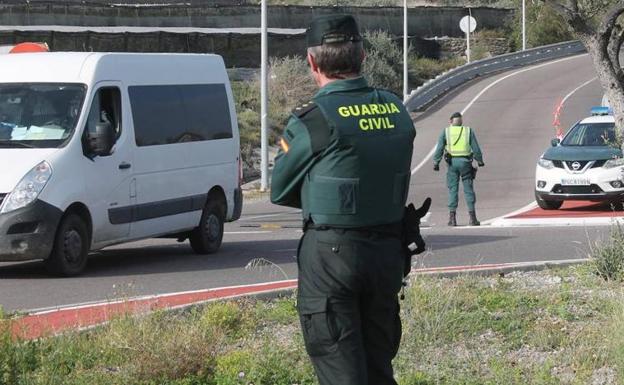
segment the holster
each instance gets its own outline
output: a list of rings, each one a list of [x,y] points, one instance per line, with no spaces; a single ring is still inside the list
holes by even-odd
[[[431,203],[431,199],[427,198],[419,209],[416,209],[412,203],[405,207],[403,221],[402,242],[404,254],[404,276],[407,276],[411,270],[412,260],[412,256],[420,254],[426,250],[426,244],[420,233],[420,221],[422,217],[424,217],[429,210]]]
[[[473,166],[471,166],[472,168],[472,178],[473,180],[476,179],[478,168]]]
[[[443,156],[446,163],[450,165],[452,162],[452,157],[449,153],[445,151]]]

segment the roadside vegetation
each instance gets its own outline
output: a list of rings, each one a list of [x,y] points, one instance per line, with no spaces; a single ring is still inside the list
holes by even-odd
[[[269,143],[274,144],[279,137],[289,118],[292,110],[299,105],[308,101],[315,93],[317,89],[309,73],[308,65],[303,56],[271,58],[269,68]],[[238,81],[231,83],[236,104],[241,138],[241,151],[246,173],[246,179],[254,177],[258,170],[260,139],[260,89],[259,78],[251,81]],[[364,65],[363,72],[371,85],[390,90],[398,94],[402,94],[402,66],[403,58],[402,49],[387,32],[378,31],[365,34],[367,55]],[[409,57],[410,69],[410,88],[413,89],[430,79],[465,62],[464,58],[452,58],[441,60],[421,58],[412,53]]]
[[[412,277],[402,308],[404,331],[400,353],[395,361],[396,375],[401,385],[465,384],[594,384],[612,385],[624,383],[624,289],[620,279],[603,279],[595,262],[561,270],[511,274],[493,277],[464,276],[456,278]],[[157,385],[311,385],[317,383],[304,350],[293,297],[269,301],[243,300],[216,303],[182,312],[167,313],[161,312],[139,317],[121,317],[97,329],[34,341],[14,341],[10,336],[8,315],[0,325],[0,385],[111,385],[116,384]]]

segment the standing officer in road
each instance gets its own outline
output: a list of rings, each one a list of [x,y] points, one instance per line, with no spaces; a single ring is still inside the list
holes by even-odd
[[[314,19],[306,33],[308,49],[307,58],[313,77],[320,89],[311,101],[295,109],[280,141],[281,149],[276,158],[272,179],[271,201],[279,205],[302,208],[305,230],[298,249],[299,282],[298,287],[298,308],[305,344],[321,385],[396,385],[391,362],[397,353],[401,336],[398,295],[401,288],[405,261],[400,238],[404,207],[409,187],[410,169],[415,128],[400,99],[391,93],[370,87],[360,73],[364,56],[363,44],[355,19],[348,15],[333,15]]]
[[[484,167],[483,156],[473,129],[467,126],[463,126],[461,113],[457,112],[450,117],[450,126],[446,128],[439,137],[436,150],[434,156],[434,171],[439,171],[439,164],[444,156],[448,166],[447,177],[447,186],[449,190],[449,197],[448,202],[449,212],[449,226],[456,226],[456,210],[458,206],[458,196],[459,182],[460,176],[463,183],[464,193],[469,212],[469,225],[478,227],[481,223],[477,220],[475,208],[476,196],[473,187],[473,182],[476,175],[476,170],[472,165],[473,157],[477,162],[480,167]]]

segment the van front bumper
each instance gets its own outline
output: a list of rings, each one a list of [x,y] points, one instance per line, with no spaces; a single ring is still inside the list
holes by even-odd
[[[63,213],[60,209],[42,201],[38,200],[23,208],[4,214],[0,214],[0,261],[21,261],[39,259],[46,259],[51,253],[57,228]]]

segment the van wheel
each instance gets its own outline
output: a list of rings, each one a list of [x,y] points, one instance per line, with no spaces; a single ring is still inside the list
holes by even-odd
[[[45,260],[46,268],[52,273],[64,276],[73,276],[81,273],[85,268],[87,261],[90,247],[89,234],[87,226],[82,218],[75,214],[70,214],[63,218],[58,228],[52,251],[48,259]]]
[[[225,208],[222,202],[218,200],[209,200],[203,210],[200,224],[197,228],[193,230],[190,236],[190,244],[195,253],[200,254],[208,254],[215,253],[219,248],[222,242],[224,230],[225,212]]]
[[[535,199],[539,207],[545,210],[555,210],[559,209],[562,205],[564,201],[550,201],[541,199],[536,193]]]

